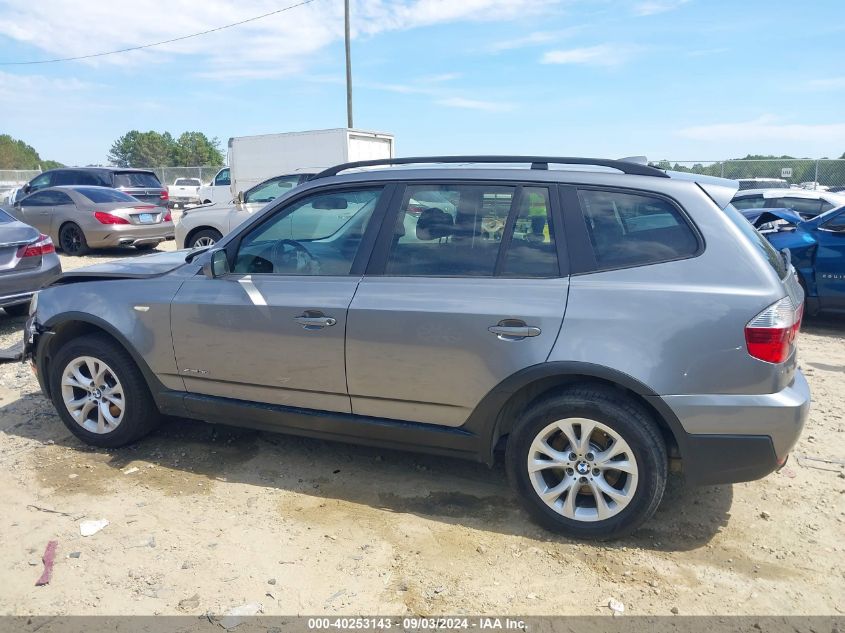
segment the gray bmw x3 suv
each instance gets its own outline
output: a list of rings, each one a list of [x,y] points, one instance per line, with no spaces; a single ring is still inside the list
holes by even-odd
[[[808,386],[795,361],[804,296],[787,257],[777,252],[729,205],[738,185],[731,181],[692,182],[645,165],[596,159],[524,157],[427,157],[346,164],[331,168],[265,207],[209,249],[152,255],[72,272],[37,296],[19,355],[33,360],[41,386],[68,428],[89,445],[116,447],[140,439],[168,415],[467,458],[491,464],[500,450],[518,498],[541,525],[574,537],[610,538],[634,530],[654,512],[662,497],[670,461],[679,463],[691,484],[751,481],[782,467],[801,430],[811,404]],[[428,163],[428,167],[396,168],[407,163]]]

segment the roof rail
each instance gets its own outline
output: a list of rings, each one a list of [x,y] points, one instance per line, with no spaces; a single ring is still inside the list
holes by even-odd
[[[475,155],[473,156],[444,156],[412,157],[368,160],[339,164],[324,170],[312,176],[310,180],[333,176],[350,169],[375,166],[438,163],[456,164],[465,163],[482,163],[495,164],[530,163],[533,170],[548,170],[550,164],[577,165],[586,165],[608,167],[630,175],[639,175],[659,177],[670,177],[663,171],[654,167],[621,160],[569,157],[515,156],[500,155]]]

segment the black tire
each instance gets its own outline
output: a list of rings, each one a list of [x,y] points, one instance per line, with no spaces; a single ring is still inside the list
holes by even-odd
[[[27,303],[17,304],[5,307],[4,309],[8,316],[15,317],[19,317],[28,315],[29,309],[29,305],[28,301]]]
[[[521,502],[534,519],[546,529],[579,539],[614,539],[634,531],[654,514],[662,498],[667,480],[668,460],[665,444],[654,420],[646,408],[616,389],[600,386],[584,385],[569,388],[534,404],[517,420],[506,444],[506,467],[509,479]],[[552,422],[568,418],[583,418],[596,421],[608,427],[627,443],[634,455],[638,472],[637,484],[629,503],[618,513],[604,520],[586,521],[568,518],[547,505],[535,490],[530,478],[527,465],[531,445],[536,436]]]
[[[72,222],[68,222],[61,227],[59,234],[59,244],[63,252],[68,255],[77,256],[81,256],[86,254],[90,251],[84,233],[78,225]]]
[[[191,249],[195,247],[197,241],[206,238],[211,239],[215,243],[224,237],[220,232],[215,229],[208,228],[199,231],[193,234],[187,241],[185,247]]]
[[[136,363],[125,349],[105,334],[91,334],[70,341],[60,348],[51,362],[49,380],[53,404],[66,427],[83,442],[97,447],[114,448],[130,444],[151,432],[160,422],[162,417],[153,400],[146,382]],[[70,363],[81,356],[90,356],[105,362],[115,374],[123,388],[124,402],[123,419],[111,432],[100,434],[85,429],[72,417],[63,399],[61,382],[63,372]]]
[[[146,244],[135,245],[134,248],[139,251],[150,251],[156,248],[160,243],[148,243]]]

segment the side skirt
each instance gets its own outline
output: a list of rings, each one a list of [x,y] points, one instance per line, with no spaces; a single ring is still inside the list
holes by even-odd
[[[329,412],[245,401],[221,397],[172,391],[158,392],[156,399],[162,413],[228,425],[356,444],[462,458],[477,461],[483,461],[479,437],[471,432],[458,428],[333,412]]]

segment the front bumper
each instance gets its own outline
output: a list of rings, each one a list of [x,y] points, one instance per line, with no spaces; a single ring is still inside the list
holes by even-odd
[[[697,484],[731,483],[759,479],[782,466],[799,437],[809,413],[811,396],[808,384],[800,370],[796,370],[792,383],[778,393],[747,395],[723,394],[663,396],[662,400],[674,413],[686,434],[679,442],[684,471],[688,480]]]

